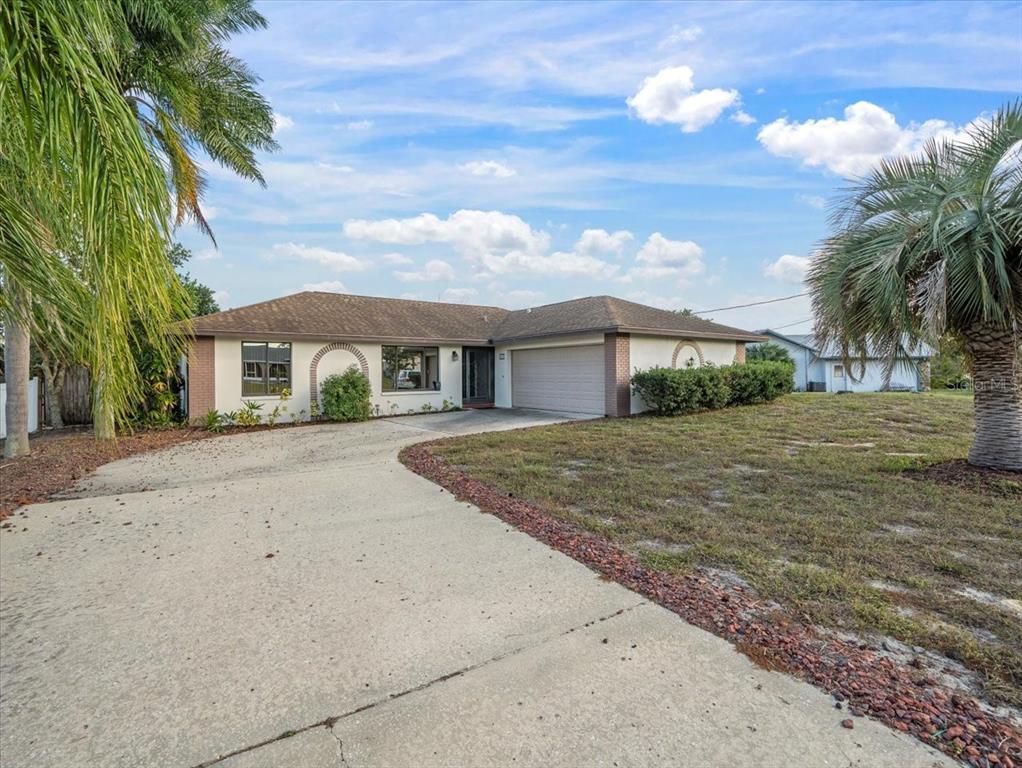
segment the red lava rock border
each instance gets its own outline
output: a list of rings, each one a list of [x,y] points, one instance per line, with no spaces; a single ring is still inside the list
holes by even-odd
[[[526,502],[473,479],[451,467],[433,453],[429,442],[404,448],[399,459],[413,471],[452,492],[458,499],[468,501],[603,575],[673,611],[688,622],[733,643],[737,649],[762,667],[784,671],[823,689],[834,697],[838,710],[847,707],[853,716],[868,715],[974,767],[1022,768],[1022,732],[1014,724],[986,713],[974,699],[957,693],[912,668],[895,664],[863,643],[857,644],[820,634],[811,627],[786,620],[764,621],[756,616],[762,610],[755,597],[739,585],[721,586],[699,574],[671,575],[644,567],[637,559],[604,539],[550,516]]]

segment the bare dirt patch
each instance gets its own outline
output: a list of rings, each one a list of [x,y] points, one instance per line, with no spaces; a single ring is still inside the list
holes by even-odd
[[[905,474],[912,478],[1009,498],[1015,498],[1022,502],[1022,473],[975,467],[970,465],[964,460],[953,460],[917,469],[906,470]]]

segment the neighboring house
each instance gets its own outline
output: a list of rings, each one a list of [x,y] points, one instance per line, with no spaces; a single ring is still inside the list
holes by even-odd
[[[744,363],[745,343],[764,340],[757,334],[607,296],[591,297],[515,311],[492,307],[367,297],[318,292],[305,292],[194,319],[194,338],[185,365],[187,411],[194,421],[210,410],[234,411],[248,400],[275,402],[283,389],[291,390],[290,413],[317,409],[320,381],[355,365],[370,379],[373,405],[378,416],[445,407],[516,407],[620,416],[647,410],[644,402],[631,393],[630,378],[634,371],[659,366]]]
[[[767,329],[760,332],[772,342],[786,349],[795,364],[794,385],[795,391],[829,391],[876,392],[884,389],[884,361],[879,353],[872,349],[863,368],[856,360],[849,371],[837,346],[833,344],[821,347],[810,334],[783,334]],[[901,354],[896,358],[888,389],[921,391],[929,388],[929,362],[933,354],[932,348],[923,343],[911,349],[907,338],[903,341]]]

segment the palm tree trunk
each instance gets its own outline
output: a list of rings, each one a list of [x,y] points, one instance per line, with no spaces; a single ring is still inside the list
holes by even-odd
[[[46,352],[40,351],[41,361],[40,367],[43,373],[45,388],[45,414],[47,423],[51,428],[59,429],[64,427],[62,408],[62,394],[65,371],[65,367],[60,361],[52,359]]]
[[[94,434],[98,440],[116,440],[116,434],[114,413],[105,386],[107,375],[102,371],[95,371],[93,378],[93,412]]]
[[[6,404],[5,408],[6,436],[4,447],[4,456],[9,458],[28,455],[30,451],[28,431],[29,415],[29,406],[30,340],[28,328],[14,316],[14,311],[8,311],[4,320],[4,355],[6,386]]]
[[[1013,329],[998,327],[991,323],[975,323],[964,336],[964,349],[971,366],[973,376],[976,432],[969,454],[969,463],[978,466],[1018,471],[1022,471],[1022,364],[1020,360],[1020,340]]]

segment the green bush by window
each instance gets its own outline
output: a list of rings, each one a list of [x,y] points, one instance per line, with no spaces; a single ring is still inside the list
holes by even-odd
[[[353,365],[342,374],[329,376],[322,382],[320,402],[323,414],[331,420],[348,422],[368,420],[371,416],[371,390],[370,383],[366,376]]]
[[[676,369],[658,367],[636,373],[632,378],[632,389],[659,415],[674,415],[767,401],[793,390],[793,367],[790,363],[765,361],[720,367],[709,365],[697,368]]]

